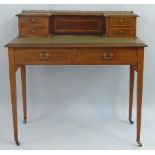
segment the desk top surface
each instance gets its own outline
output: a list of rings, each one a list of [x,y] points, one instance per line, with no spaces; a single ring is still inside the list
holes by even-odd
[[[6,47],[146,47],[147,45],[140,40],[140,39],[136,37],[136,38],[115,38],[107,37],[92,35],[53,35],[49,37],[23,37],[14,39],[14,40],[6,45]]]

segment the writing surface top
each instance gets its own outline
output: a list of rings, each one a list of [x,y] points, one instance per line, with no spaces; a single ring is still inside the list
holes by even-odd
[[[125,38],[115,37],[109,37],[109,38],[101,36],[95,35],[51,35],[53,36],[45,37],[23,37],[14,39],[14,40],[6,45],[6,47],[49,47],[56,46],[61,47],[59,46],[77,47],[143,47],[147,46],[146,44],[142,42],[139,38],[135,37],[136,38],[130,37]]]

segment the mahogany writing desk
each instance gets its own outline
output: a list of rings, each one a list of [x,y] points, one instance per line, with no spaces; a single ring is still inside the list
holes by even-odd
[[[14,137],[16,144],[19,145],[18,136],[17,109],[16,86],[16,72],[19,67],[21,69],[22,89],[24,123],[26,123],[27,118],[26,95],[26,65],[130,65],[130,77],[129,100],[129,122],[133,125],[132,116],[133,93],[134,81],[134,73],[137,72],[137,138],[136,140],[139,146],[143,146],[140,141],[141,120],[142,98],[143,74],[144,47],[148,46],[145,44],[136,37],[136,21],[137,15],[130,11],[97,11],[99,12],[91,11],[86,12],[84,11],[54,11],[24,10],[22,13],[17,15],[19,20],[19,36],[14,40],[5,46],[8,47],[9,61],[10,81],[11,91]]]

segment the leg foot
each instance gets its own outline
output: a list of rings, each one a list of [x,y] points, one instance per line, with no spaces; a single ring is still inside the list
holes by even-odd
[[[19,141],[16,141],[16,145],[19,146],[20,145]]]
[[[134,124],[134,121],[130,120],[129,119],[130,124]]]

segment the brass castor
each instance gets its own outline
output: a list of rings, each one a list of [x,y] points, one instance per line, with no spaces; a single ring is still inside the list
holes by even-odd
[[[130,124],[134,124],[134,121],[130,120],[129,119]]]
[[[19,141],[16,141],[16,145],[19,146],[20,145]]]
[[[139,142],[138,145],[140,147],[142,147],[142,143]]]

